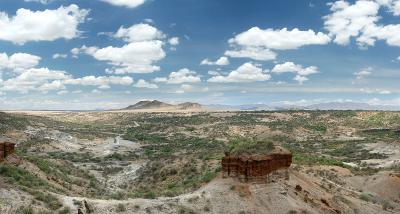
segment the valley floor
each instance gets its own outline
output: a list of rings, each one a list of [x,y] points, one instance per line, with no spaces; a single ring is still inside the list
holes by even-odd
[[[0,164],[0,213],[78,213],[78,208],[83,213],[282,213],[400,213],[400,169],[399,165],[400,149],[400,113],[394,112],[314,111],[285,112],[222,112],[170,113],[87,112],[81,113],[52,112],[40,114],[15,113],[0,114],[0,129],[2,138],[17,142],[16,153]],[[256,142],[272,142],[289,149],[294,153],[294,162],[287,172],[281,172],[271,176],[268,181],[242,182],[234,178],[222,178],[220,170],[220,160],[226,150],[248,148]],[[289,174],[289,180],[281,173]]]

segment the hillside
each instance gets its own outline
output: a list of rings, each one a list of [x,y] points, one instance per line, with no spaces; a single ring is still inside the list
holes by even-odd
[[[15,154],[21,161],[7,160],[0,164],[0,213],[76,213],[79,208],[85,213],[271,213],[350,213],[399,213],[400,173],[399,112],[344,111],[221,112],[161,112],[109,111],[105,112],[47,112],[31,115],[27,113],[0,114],[4,129],[0,136],[17,143]],[[227,150],[234,154],[263,154],[281,147],[290,150],[293,155],[292,164],[287,172],[288,180],[275,177],[276,173],[272,173],[267,180],[259,182],[245,182],[221,176],[221,161]]]
[[[167,111],[184,110],[199,110],[203,108],[203,106],[202,105],[198,103],[188,102],[181,103],[176,105],[170,104],[156,100],[151,100],[153,101],[140,101],[133,105],[131,105],[121,110],[124,110],[152,110],[163,110]]]
[[[124,108],[124,110],[129,110],[146,109],[152,109],[165,108],[173,106],[174,105],[172,105],[162,102],[155,100],[151,100],[153,101],[140,101],[133,105],[127,106],[129,107]]]

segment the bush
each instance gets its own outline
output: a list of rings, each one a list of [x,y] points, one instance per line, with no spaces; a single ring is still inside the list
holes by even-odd
[[[370,198],[366,193],[362,193],[359,198],[362,200],[367,201],[367,203],[370,199]]]
[[[156,194],[154,192],[150,191],[148,192],[143,196],[147,199],[155,199],[156,198]]]
[[[34,214],[34,212],[31,206],[27,207],[22,208],[21,213],[24,214]]]
[[[38,200],[44,202],[50,209],[55,210],[56,210],[62,207],[62,203],[54,196],[48,193],[38,192],[34,192],[33,194],[36,200]]]
[[[271,152],[274,148],[274,146],[273,142],[267,141],[260,141],[262,140],[257,141],[246,139],[236,139],[230,142],[231,147],[230,150],[231,153],[236,155],[245,154],[267,154]]]
[[[382,205],[382,207],[384,210],[393,209],[394,209],[394,206],[390,203],[386,201],[384,201]]]
[[[69,214],[70,213],[70,209],[67,207],[66,207],[62,209],[57,213],[62,214]]]
[[[117,208],[117,212],[125,212],[126,210],[126,208],[124,204],[118,204]]]

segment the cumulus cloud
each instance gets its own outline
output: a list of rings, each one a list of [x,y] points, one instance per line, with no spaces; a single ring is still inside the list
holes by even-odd
[[[226,76],[220,75],[214,76],[209,79],[208,78],[208,82],[221,83],[233,83],[248,82],[265,81],[270,79],[271,77],[269,73],[268,75],[268,70],[264,70],[258,65],[252,64],[254,63],[247,62],[240,66],[235,70],[231,72]]]
[[[66,54],[54,53],[56,54],[53,54],[52,58],[54,59],[63,58],[67,58],[68,55]]]
[[[212,71],[208,71],[208,74],[212,76],[217,76],[221,75],[218,71],[214,71],[210,70]]]
[[[366,68],[358,72],[355,72],[354,75],[355,75],[357,80],[363,79],[364,77],[369,76],[372,74],[372,70],[374,70],[370,67]]]
[[[174,92],[180,94],[190,92],[194,90],[192,89],[194,89],[192,85],[184,84],[182,84],[179,89]]]
[[[236,48],[233,50],[229,50],[225,52],[225,55],[234,58],[250,58],[256,60],[265,61],[272,60],[276,59],[277,54],[269,49],[262,47],[239,47],[241,48]]]
[[[152,89],[156,89],[159,87],[156,84],[150,83],[142,79],[140,79],[134,86],[138,88],[147,88]]]
[[[389,8],[393,13],[395,15],[399,15],[398,7],[400,7],[399,1],[381,1],[359,0],[352,4],[344,0],[340,0],[333,3],[329,3],[330,9],[332,13],[324,17],[324,28],[329,31],[329,35],[334,38],[334,42],[340,45],[345,45],[349,44],[351,38],[355,38],[358,45],[361,47],[373,46],[377,40],[384,40],[388,45],[395,46],[400,46],[400,24],[392,24],[384,25],[376,23],[382,18],[379,15],[380,8],[384,6]]]
[[[144,0],[103,0],[101,1],[106,2],[116,6],[123,6],[129,8],[133,8],[137,7],[141,5],[146,1]]]
[[[115,76],[101,76],[97,77],[93,76],[85,76],[85,77],[73,79],[68,79],[63,82],[64,84],[69,85],[75,85],[92,86],[96,86],[101,89],[106,89],[110,88],[110,85],[125,85],[123,86],[131,85],[133,82],[133,78],[132,78],[128,76],[123,77]]]
[[[102,48],[94,46],[90,47],[84,46],[72,49],[71,52],[75,57],[80,53],[84,53],[92,56],[99,61],[104,61],[113,66],[105,71],[108,73],[122,74],[129,73],[149,73],[160,70],[160,67],[154,64],[165,57],[166,55],[163,48],[165,41],[159,39],[165,38],[163,33],[155,28],[147,24],[138,24],[128,28],[120,28],[114,36],[121,38],[128,43],[120,47],[116,47],[110,46]]]
[[[120,27],[118,31],[114,34],[114,37],[118,38],[122,38],[124,41],[129,42],[136,42],[153,40],[166,38],[165,37],[165,35],[160,31],[156,28],[148,24],[144,23],[139,23],[141,24],[135,24],[128,28]]]
[[[22,93],[27,93],[31,91],[38,91],[46,93],[49,91],[60,90],[65,90],[67,85],[95,86],[101,89],[105,89],[110,88],[110,85],[121,85],[125,86],[133,84],[133,79],[127,76],[123,77],[115,76],[101,76],[97,77],[93,76],[87,76],[79,78],[73,78],[73,76],[66,72],[61,70],[51,70],[47,68],[36,68],[34,67],[37,63],[26,64],[15,66],[16,62],[10,67],[19,71],[19,73],[12,73],[16,75],[0,81],[0,92],[9,91],[14,91]],[[10,66],[10,62],[6,65]]]
[[[296,64],[292,62],[286,62],[284,63],[275,65],[271,72],[276,73],[287,73],[285,72],[295,73],[296,75],[293,80],[297,81],[299,84],[303,84],[304,82],[308,80],[308,79],[306,76],[313,74],[318,73],[318,68],[315,66],[303,67],[302,65]]]
[[[177,37],[173,37],[169,39],[168,42],[170,45],[175,46],[179,45],[179,38]]]
[[[299,75],[297,75],[292,79],[294,80],[298,82],[298,83],[302,85],[304,82],[309,80],[307,77]]]
[[[26,69],[36,67],[39,63],[41,59],[41,57],[34,55],[26,53],[16,53],[9,56],[5,53],[0,53],[0,69],[8,69],[14,72],[19,73],[25,70]]]
[[[156,82],[171,84],[193,83],[194,83],[202,81],[201,80],[200,76],[194,71],[192,71],[186,68],[183,68],[178,71],[174,72],[171,72],[168,77],[159,77],[154,79],[153,81]]]
[[[273,50],[282,50],[295,49],[307,45],[322,45],[330,42],[330,37],[322,32],[314,32],[313,30],[303,31],[296,28],[289,30],[286,28],[274,30],[275,29],[266,29],[264,30],[257,27],[253,27],[248,30],[237,35],[233,38],[229,39],[229,43],[233,49],[225,52],[225,55],[237,58],[249,58],[262,61],[273,60],[275,59],[277,54]]]
[[[26,93],[30,91],[36,91],[40,90],[44,91],[55,88],[58,89],[63,87],[57,87],[57,83],[52,83],[53,81],[57,81],[64,80],[70,78],[70,77],[66,72],[57,70],[50,70],[47,68],[31,68],[16,77],[7,80],[0,84],[0,91],[15,91],[23,93]],[[39,87],[44,86],[41,88]]]
[[[318,68],[315,66],[310,66],[305,68],[304,69],[302,65],[296,64],[292,62],[286,62],[284,63],[275,65],[271,72],[278,73],[292,72],[302,76],[306,76],[312,74],[318,73]]]
[[[269,29],[264,30],[257,27],[252,28],[239,34],[233,38],[229,40],[229,44],[247,47],[262,47],[270,49],[281,50],[296,49],[302,46],[309,45],[321,45],[326,44],[330,42],[329,36],[321,32],[316,33],[312,30],[302,31],[296,28],[289,30],[285,28],[279,30]]]
[[[0,12],[0,36],[0,40],[10,41],[16,44],[23,44],[30,41],[52,41],[63,38],[66,39],[71,39],[79,36],[80,32],[78,29],[78,25],[84,21],[90,10],[81,9],[76,5],[73,4],[66,7],[62,6],[55,10],[33,11],[21,8],[16,11],[16,15],[11,17],[6,12]]]
[[[215,61],[212,61],[206,58],[207,59],[202,60],[200,64],[203,65],[218,65],[220,66],[229,65],[229,63],[230,63],[228,58],[223,56],[224,57],[221,57]]]

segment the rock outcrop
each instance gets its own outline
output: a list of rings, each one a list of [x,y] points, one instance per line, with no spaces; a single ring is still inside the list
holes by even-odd
[[[292,162],[292,154],[289,152],[280,152],[278,153],[274,153],[263,155],[241,155],[237,156],[226,153],[226,156],[222,160],[222,167],[223,175],[225,176],[242,178],[248,180],[254,178],[262,178],[266,177],[271,173],[278,170],[283,169],[289,168]]]
[[[5,158],[10,155],[14,153],[15,144],[14,143],[6,142],[0,142],[0,162],[4,161]]]

